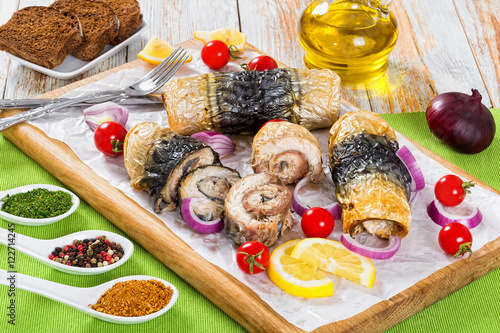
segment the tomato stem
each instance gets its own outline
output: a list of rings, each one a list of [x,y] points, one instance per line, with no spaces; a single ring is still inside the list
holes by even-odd
[[[475,186],[476,185],[472,182],[474,181],[466,181],[468,182],[463,182],[461,186],[462,186],[464,193],[463,197],[465,197],[468,192],[470,195],[471,191],[469,189]]]
[[[471,246],[472,242],[467,242],[465,243],[460,244],[459,249],[456,254],[452,256],[455,258],[463,258],[466,253],[470,253],[469,259],[472,254]]]
[[[237,252],[243,254],[246,256],[246,260],[249,265],[249,268],[250,274],[253,274],[253,267],[254,265],[264,271],[267,269],[264,267],[258,262],[256,260],[263,252],[265,250],[261,250],[260,252],[254,255],[249,255],[248,253],[244,252]]]
[[[229,48],[229,52],[231,57],[235,59],[241,59],[241,57],[240,57],[235,54],[240,51],[235,45],[230,45]]]
[[[123,152],[123,144],[125,144],[118,139],[113,139],[115,140],[111,140],[112,150],[115,153],[112,155],[109,156],[115,156],[119,153]]]

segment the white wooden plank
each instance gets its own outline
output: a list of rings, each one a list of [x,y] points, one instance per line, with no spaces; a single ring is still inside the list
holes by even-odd
[[[437,90],[436,93],[455,91],[470,93],[471,87],[479,90],[481,94],[486,95],[486,89],[482,79],[462,25],[457,15],[453,0],[421,0],[417,1],[409,0],[400,0],[412,25],[412,35],[422,60],[428,71]]]
[[[482,77],[492,105],[488,104],[486,96],[482,96],[486,106],[500,107],[500,5],[500,1],[496,0],[470,1],[460,0],[454,0],[455,6],[467,36],[468,41],[471,46],[477,65],[481,72]]]
[[[8,70],[10,65],[10,60],[4,52],[0,52],[0,96],[5,99],[5,91],[7,84],[9,80]],[[5,24],[11,17],[12,13],[16,11],[19,5],[19,1],[13,1],[0,1],[0,25]]]
[[[172,44],[176,44],[192,38],[194,30],[212,30],[223,27],[228,26],[239,28],[239,21],[236,0],[218,0],[215,2],[210,1],[188,0],[139,0],[140,6],[145,19],[150,23],[148,30],[142,35],[140,43],[134,43],[127,48],[127,52],[128,62],[137,59],[137,54],[152,36],[156,36]]]

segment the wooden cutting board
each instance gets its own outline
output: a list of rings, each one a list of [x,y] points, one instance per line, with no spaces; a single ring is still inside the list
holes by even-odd
[[[4,136],[119,228],[249,331],[276,332],[304,332],[279,315],[252,290],[223,270],[205,260],[178,237],[158,218],[144,209],[122,192],[111,185],[82,162],[70,148],[62,142],[48,137],[36,127],[26,124],[20,124],[1,132]],[[350,318],[320,327],[313,332],[350,331],[384,331],[500,266],[500,237],[476,251],[470,259],[457,261],[433,274],[393,297],[381,302]],[[144,64],[140,59],[123,65],[39,96],[41,98],[53,98],[58,97],[69,91],[99,80],[122,69],[135,67]],[[418,144],[411,142],[426,154],[454,172],[498,194],[499,192]],[[188,49],[199,43],[194,40],[190,40],[180,44]],[[9,116],[22,110],[9,110],[1,113],[0,117]],[[263,53],[252,46],[248,45],[249,50]]]

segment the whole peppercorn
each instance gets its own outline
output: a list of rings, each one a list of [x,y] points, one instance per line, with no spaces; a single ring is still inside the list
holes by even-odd
[[[78,267],[100,267],[109,265],[116,262],[123,257],[123,249],[120,244],[111,241],[105,236],[99,236],[95,238],[80,240],[75,239],[71,244],[66,245],[62,248],[57,246],[48,257],[52,260],[62,264]]]

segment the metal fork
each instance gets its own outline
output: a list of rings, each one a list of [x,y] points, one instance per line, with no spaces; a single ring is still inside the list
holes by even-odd
[[[23,112],[7,118],[0,119],[0,132],[12,126],[25,121],[42,117],[55,111],[63,109],[74,104],[90,100],[102,102],[124,98],[128,96],[145,96],[159,89],[172,77],[188,58],[189,54],[179,46],[172,54],[156,67],[142,78],[130,86],[123,89],[102,91],[96,92],[72,99]]]

